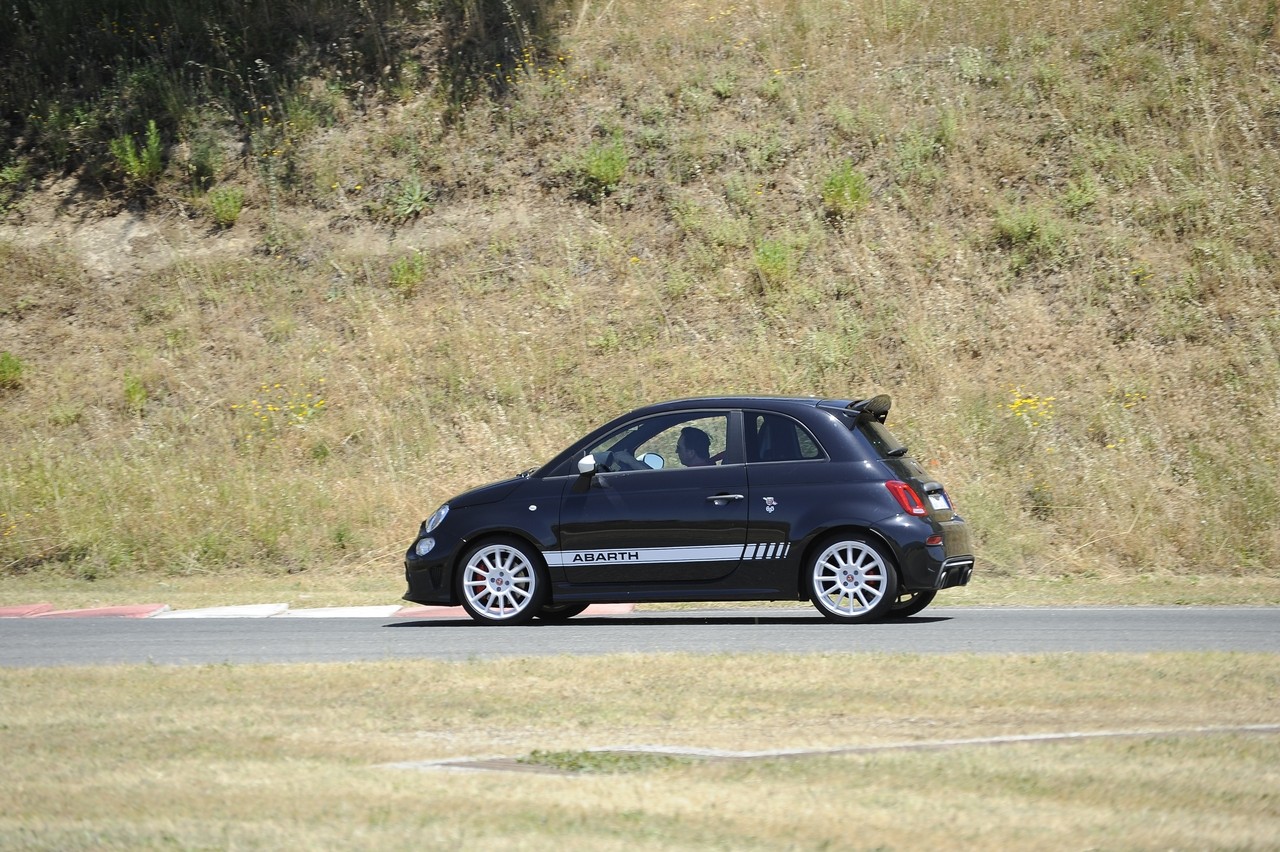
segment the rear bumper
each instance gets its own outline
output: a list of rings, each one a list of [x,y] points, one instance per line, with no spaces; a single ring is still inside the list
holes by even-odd
[[[975,563],[969,531],[963,520],[957,516],[945,522],[927,522],[927,528],[916,529],[907,541],[899,544],[899,563],[902,591],[934,591],[969,584]],[[935,539],[939,533],[942,539],[940,543],[928,542],[929,537]]]

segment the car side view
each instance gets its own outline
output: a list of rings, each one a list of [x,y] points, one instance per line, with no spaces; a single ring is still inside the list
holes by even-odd
[[[969,583],[974,564],[969,532],[941,484],[931,478],[885,426],[891,400],[883,395],[861,400],[825,400],[796,397],[724,397],[677,400],[643,407],[604,424],[540,467],[449,499],[423,523],[405,558],[408,601],[424,604],[459,605],[480,624],[511,624],[571,618],[592,603],[809,600],[829,620],[848,623],[907,617],[925,609],[940,590]]]

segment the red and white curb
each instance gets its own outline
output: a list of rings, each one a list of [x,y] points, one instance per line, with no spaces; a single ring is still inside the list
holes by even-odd
[[[228,606],[181,610],[174,610],[167,604],[146,604],[58,610],[49,602],[23,605],[0,606],[0,618],[68,618],[101,617],[174,619],[221,618],[377,618],[461,619],[469,617],[461,607],[384,605],[380,606],[293,608],[286,603]],[[583,616],[627,614],[634,611],[633,604],[595,604],[584,610]]]

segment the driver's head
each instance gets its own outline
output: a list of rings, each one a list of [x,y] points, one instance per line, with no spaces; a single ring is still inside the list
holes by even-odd
[[[677,453],[682,463],[686,466],[696,466],[709,464],[710,450],[710,438],[706,432],[694,427],[686,427],[681,430],[677,445]]]

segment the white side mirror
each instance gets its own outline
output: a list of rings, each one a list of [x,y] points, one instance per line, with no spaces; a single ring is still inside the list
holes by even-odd
[[[597,471],[597,463],[594,455],[588,454],[578,461],[578,469],[579,473],[584,475],[593,474]]]
[[[641,457],[640,461],[652,470],[660,470],[664,468],[665,464],[665,459],[660,455],[656,453],[650,452]]]

